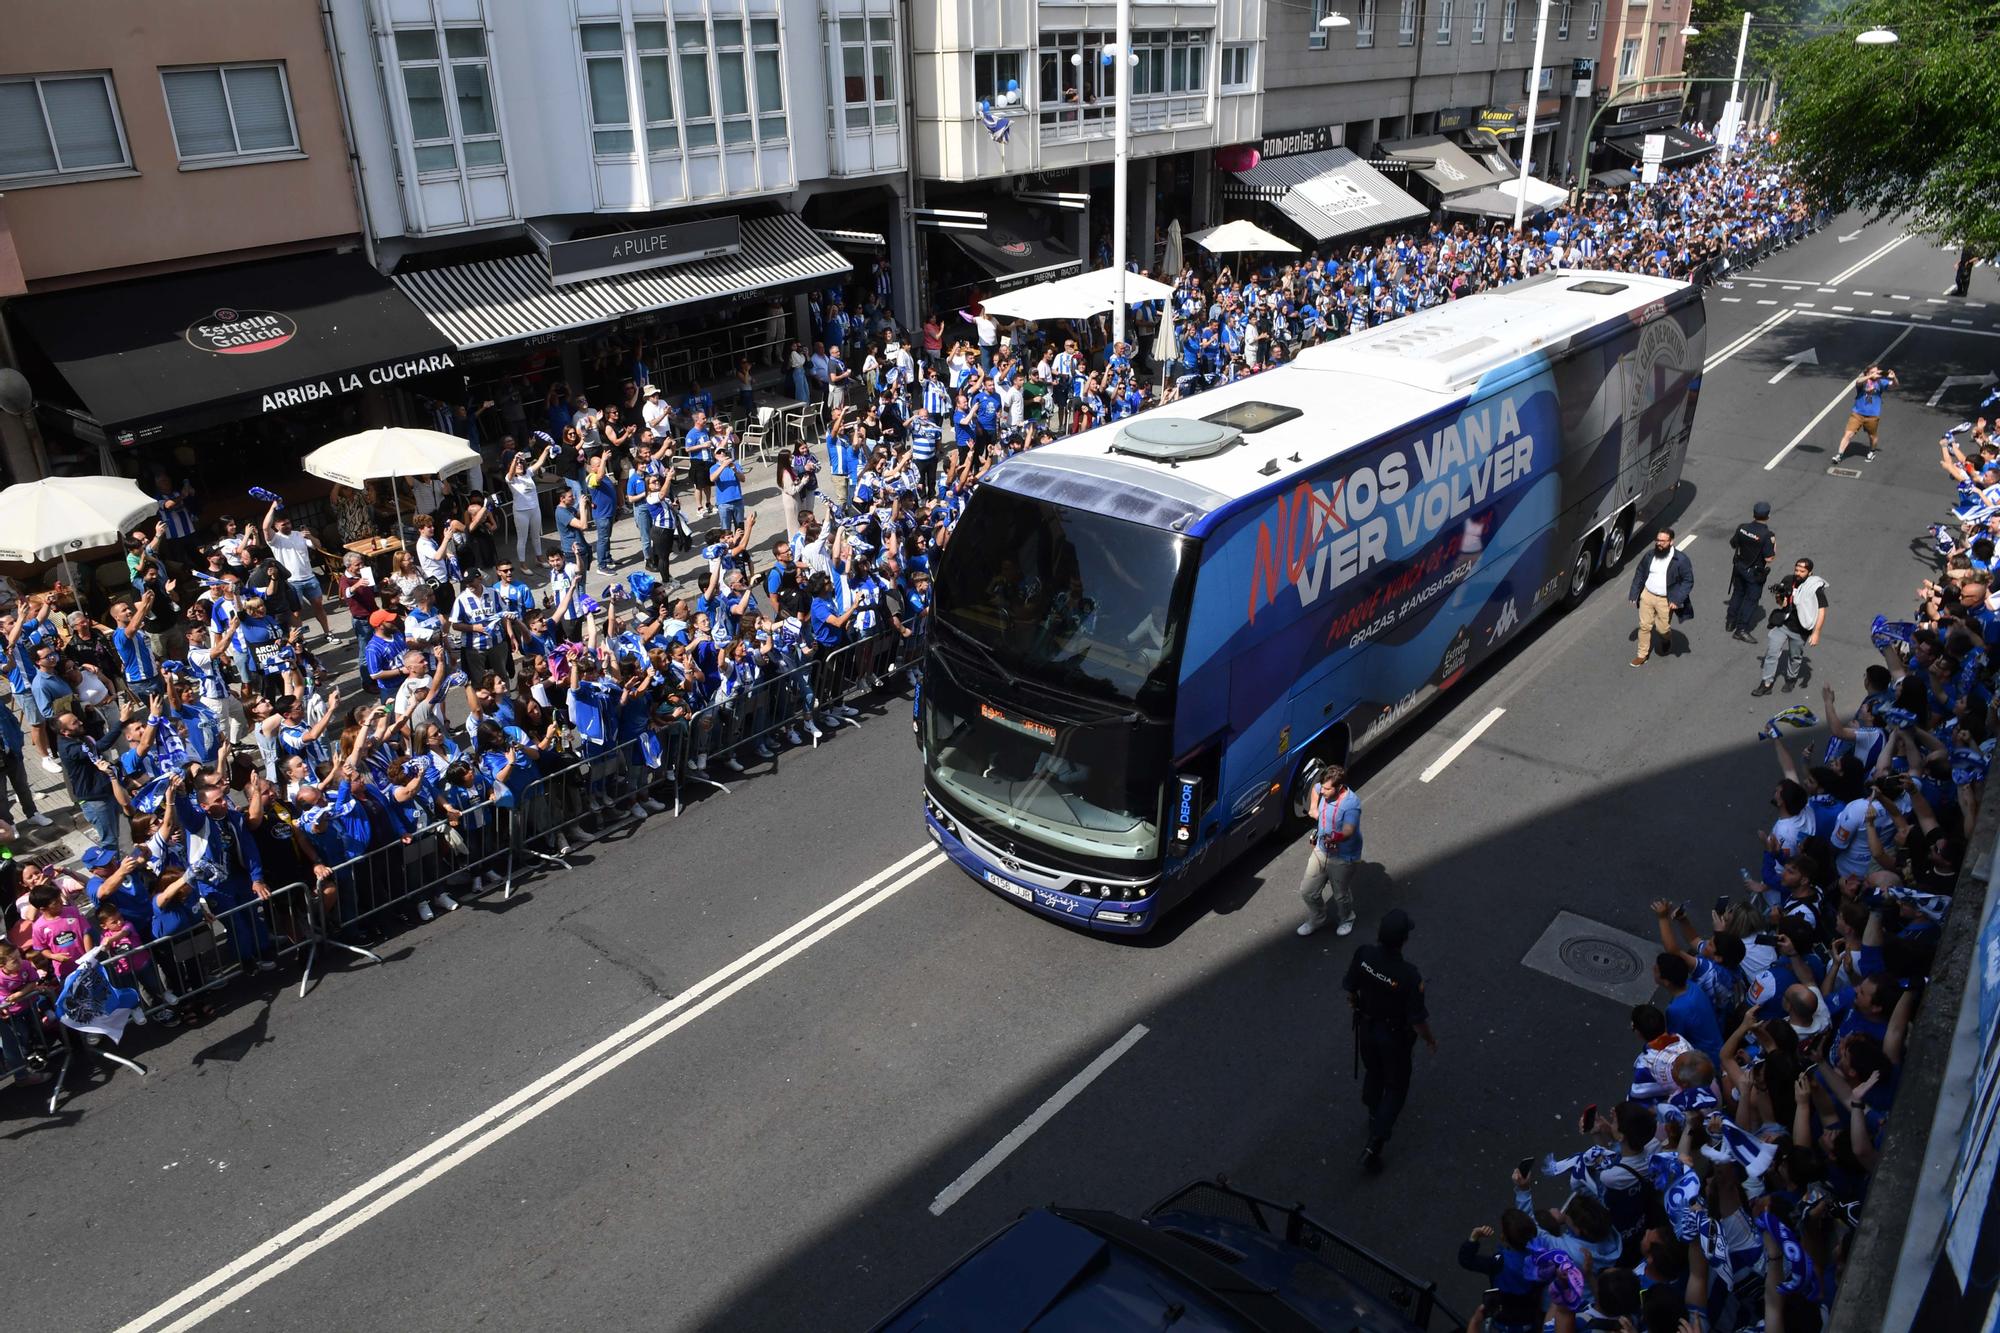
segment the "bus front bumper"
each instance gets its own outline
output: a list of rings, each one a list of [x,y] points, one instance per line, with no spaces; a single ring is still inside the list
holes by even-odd
[[[1124,899],[1087,897],[1029,884],[1007,874],[1003,867],[992,865],[946,828],[927,809],[926,824],[929,835],[963,871],[985,887],[1041,915],[1079,927],[1114,934],[1141,934],[1151,929],[1157,917],[1158,888],[1142,899]]]

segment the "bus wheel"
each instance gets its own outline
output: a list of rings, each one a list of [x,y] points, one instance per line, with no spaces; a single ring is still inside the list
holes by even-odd
[[[1591,586],[1597,565],[1596,557],[1597,547],[1596,539],[1592,538],[1580,543],[1573,557],[1561,606],[1566,611],[1574,608],[1583,602]]]
[[[1631,515],[1627,513],[1616,518],[1608,528],[1604,540],[1604,552],[1598,571],[1600,578],[1608,579],[1621,568],[1629,549],[1629,538],[1631,531]]]

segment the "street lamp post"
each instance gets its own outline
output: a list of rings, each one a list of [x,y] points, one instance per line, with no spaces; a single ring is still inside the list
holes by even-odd
[[[1742,123],[1742,111],[1740,101],[1740,87],[1752,15],[1747,9],[1743,14],[1729,100],[1730,105],[1736,108],[1735,123],[1731,126],[1732,132],[1720,145],[1719,151],[1721,164],[1726,165],[1730,157],[1731,142]]]
[[[1540,95],[1540,77],[1544,55],[1550,0],[1540,0],[1533,57],[1527,80],[1527,112],[1513,229],[1517,234],[1523,226],[1528,182],[1530,175]]]
[[[1131,52],[1131,27],[1130,0],[1116,0],[1115,48],[1111,65],[1115,78],[1112,261],[1116,274],[1112,318],[1112,338],[1114,346],[1124,340],[1128,313],[1125,300],[1126,246],[1128,199],[1130,76],[1135,60]]]

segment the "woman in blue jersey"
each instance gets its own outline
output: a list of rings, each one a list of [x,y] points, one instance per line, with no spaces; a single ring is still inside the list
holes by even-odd
[[[250,596],[243,599],[239,616],[230,637],[236,661],[248,680],[253,682],[258,693],[275,698],[285,692],[285,673],[292,663],[292,650],[282,625],[268,611],[263,597]]]

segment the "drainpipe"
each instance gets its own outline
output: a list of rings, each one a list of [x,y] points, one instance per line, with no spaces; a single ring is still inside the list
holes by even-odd
[[[372,269],[378,266],[370,212],[364,186],[362,161],[355,141],[348,101],[348,91],[331,6],[332,0],[320,0],[323,37],[331,66],[348,162],[359,215],[361,239],[366,259]]]

